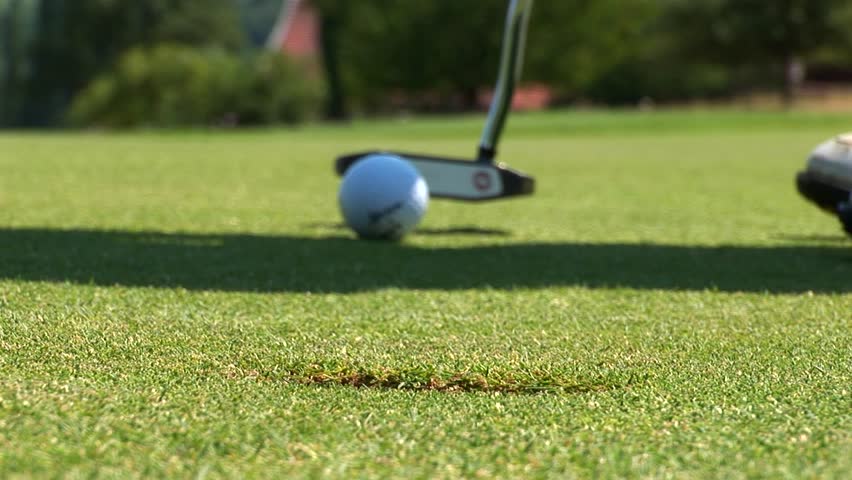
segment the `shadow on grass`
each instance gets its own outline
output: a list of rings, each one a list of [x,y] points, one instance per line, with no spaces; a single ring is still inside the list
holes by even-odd
[[[511,232],[503,229],[487,228],[472,226],[457,226],[459,227],[441,228],[417,228],[416,233],[419,236],[431,235],[434,236],[457,235],[490,236],[501,236],[506,237],[511,236]],[[322,228],[339,231],[349,231],[349,227],[343,223],[313,223],[306,226],[316,228]]]
[[[523,288],[562,286],[680,290],[704,290],[791,293],[812,291],[819,293],[852,293],[852,246],[791,246],[769,247],[731,246],[713,247],[648,244],[564,243],[533,243],[453,248],[419,248],[402,244],[354,241],[346,237],[317,238],[229,234],[177,234],[145,232],[0,228],[0,278],[105,285],[180,287],[192,290],[322,292],[348,293],[386,288],[420,289]]]
[[[781,235],[777,236],[778,239],[787,241],[803,243],[822,242],[828,242],[842,244],[846,244],[852,247],[852,240],[846,235],[841,233],[834,235]]]

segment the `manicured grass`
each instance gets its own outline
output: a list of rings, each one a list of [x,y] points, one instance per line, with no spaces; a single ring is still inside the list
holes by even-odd
[[[340,153],[377,147],[465,156],[473,153],[481,117],[359,122],[347,127],[320,126],[290,131],[0,135],[0,478],[13,477],[471,477],[844,477],[852,468],[852,246],[835,220],[800,200],[792,179],[813,145],[850,127],[850,115],[713,112],[633,113],[565,112],[514,116],[505,135],[500,158],[538,178],[535,197],[483,205],[433,202],[422,227],[400,244],[358,241],[340,224],[331,159]]]

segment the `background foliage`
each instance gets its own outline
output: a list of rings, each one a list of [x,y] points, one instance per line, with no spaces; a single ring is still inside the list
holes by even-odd
[[[525,79],[549,86],[561,102],[590,101],[603,104],[634,104],[646,98],[664,102],[724,96],[755,89],[775,89],[791,102],[796,89],[789,72],[792,65],[809,67],[814,77],[852,81],[852,3],[844,0],[786,0],[768,3],[758,0],[537,0],[534,10],[527,55]],[[91,102],[95,78],[103,90],[103,74],[119,77],[128,51],[154,50],[161,44],[201,49],[196,57],[206,59],[229,54],[228,64],[254,65],[255,49],[262,45],[282,3],[277,0],[0,0],[0,125],[59,125],[66,121],[69,105]],[[355,111],[371,112],[402,108],[418,110],[467,110],[475,107],[478,93],[494,80],[506,2],[494,0],[436,0],[428,2],[397,2],[386,0],[315,0],[324,32],[322,48],[323,80],[297,68],[287,75],[297,84],[314,81],[326,86],[326,115],[341,118]],[[279,121],[278,115],[256,114],[257,121]],[[134,123],[160,123],[160,116]],[[313,99],[293,100],[293,104],[308,105]],[[218,98],[203,110],[216,111]],[[192,118],[209,120],[207,115],[187,115]]]
[[[160,44],[152,48],[137,47],[131,50],[120,59],[115,69],[98,77],[76,97],[71,107],[69,120],[76,125],[92,125],[102,127],[128,127],[143,124],[166,126],[296,123],[305,120],[318,110],[322,95],[319,84],[309,81],[298,67],[282,55],[268,53],[242,58],[232,55],[221,49],[195,49],[174,44]]]

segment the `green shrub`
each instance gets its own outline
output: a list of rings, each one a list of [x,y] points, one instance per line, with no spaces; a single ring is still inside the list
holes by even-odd
[[[321,84],[310,72],[277,53],[265,53],[246,58],[218,50],[203,50],[168,44],[150,48],[135,48],[124,54],[114,69],[98,77],[75,98],[69,112],[69,123],[78,126],[119,127],[153,126],[160,127],[231,124],[248,125],[302,122],[317,114],[322,104]]]
[[[716,65],[695,63],[689,64],[662,61],[650,62],[633,59],[620,64],[602,74],[584,93],[589,100],[609,105],[628,105],[635,104],[645,99],[652,99],[659,102],[672,102],[699,99],[708,99],[729,95],[733,90],[733,79],[729,71]]]
[[[251,67],[251,73],[243,77],[241,87],[235,90],[236,97],[234,101],[236,114],[241,124],[253,124],[298,123],[306,119],[318,116],[323,106],[323,90],[318,72],[311,73],[278,53],[266,52],[254,58]]]

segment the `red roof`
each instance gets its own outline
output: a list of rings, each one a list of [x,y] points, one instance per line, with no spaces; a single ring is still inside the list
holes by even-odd
[[[281,14],[268,42],[270,48],[279,49],[294,57],[315,57],[319,55],[320,49],[320,37],[321,33],[318,13],[309,0],[284,0]]]

